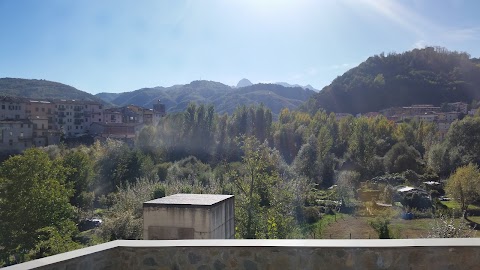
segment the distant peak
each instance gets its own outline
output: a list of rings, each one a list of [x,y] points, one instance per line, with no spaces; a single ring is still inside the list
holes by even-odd
[[[314,88],[314,87],[309,84],[305,86],[304,86],[297,84],[291,84],[284,82],[277,82],[274,84],[280,85],[286,87],[300,87],[306,90],[307,89],[314,91],[318,91],[318,90]]]
[[[238,88],[245,87],[253,85],[248,79],[244,78],[242,79],[238,82],[236,87]]]

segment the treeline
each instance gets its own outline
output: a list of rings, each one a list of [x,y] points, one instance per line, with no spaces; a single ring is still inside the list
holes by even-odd
[[[339,186],[329,193],[329,200],[348,202],[362,182],[373,179],[402,179],[412,184],[448,178],[460,165],[480,164],[480,117],[469,117],[453,123],[444,140],[440,141],[434,124],[414,121],[396,124],[381,116],[373,118],[360,118],[348,117],[337,120],[334,114],[321,111],[311,114],[283,109],[277,121],[273,121],[271,111],[263,106],[241,106],[231,115],[217,115],[212,106],[190,104],[184,112],[167,115],[155,126],[146,126],[139,134],[133,145],[113,140],[72,148],[61,145],[27,150],[24,154],[11,157],[0,165],[0,244],[2,264],[9,264],[62,252],[83,246],[119,239],[142,239],[142,202],[177,193],[202,193],[235,194],[236,238],[308,238],[307,225],[319,220],[318,193],[334,185]],[[92,217],[101,217],[104,223],[94,231],[78,232],[83,219]]]

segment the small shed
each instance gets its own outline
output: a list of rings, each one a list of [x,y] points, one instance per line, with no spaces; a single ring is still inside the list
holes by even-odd
[[[176,194],[173,195],[149,201],[143,203],[143,235],[146,240],[157,240],[194,239],[233,239],[235,234],[234,219],[234,195],[198,194]]]

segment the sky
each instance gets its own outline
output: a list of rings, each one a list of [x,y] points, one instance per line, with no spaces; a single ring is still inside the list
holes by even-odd
[[[292,84],[311,85],[320,90],[338,76],[376,54],[405,51],[426,46],[442,46],[452,50],[468,52],[472,57],[480,57],[480,15],[480,1],[474,0],[253,0],[144,0],[140,1],[104,0],[0,0],[0,77],[43,79],[60,82],[90,93],[131,91],[145,87],[186,84],[194,80],[212,80],[235,86],[242,77],[256,83],[288,82]]]

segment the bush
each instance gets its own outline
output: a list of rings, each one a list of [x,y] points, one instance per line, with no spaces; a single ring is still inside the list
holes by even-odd
[[[152,199],[156,199],[160,198],[165,197],[166,193],[165,190],[165,186],[158,184],[154,187],[152,194]]]
[[[470,228],[464,220],[455,221],[454,217],[450,218],[442,214],[439,218],[435,218],[430,225],[431,227],[429,233],[427,237],[430,238],[466,238],[475,237],[475,233],[474,229]]]
[[[390,220],[389,220],[385,218],[377,218],[371,221],[370,222],[370,226],[377,232],[379,240],[380,239],[393,239],[393,236],[392,236],[389,228]]]
[[[304,210],[304,218],[306,223],[311,224],[315,223],[321,219],[320,210],[320,208],[315,206],[312,206],[308,207],[304,207],[303,212]]]

